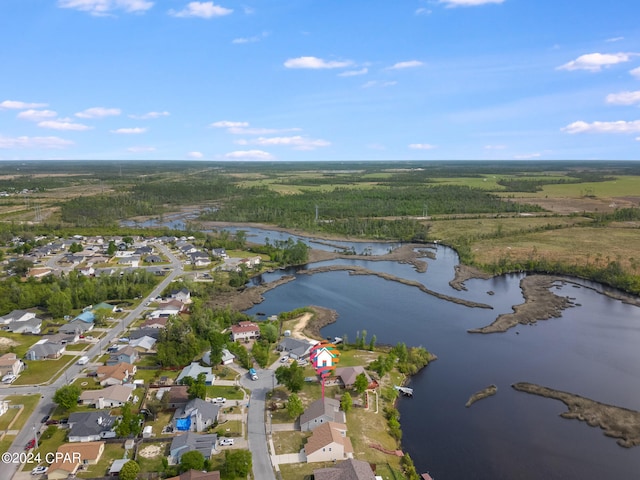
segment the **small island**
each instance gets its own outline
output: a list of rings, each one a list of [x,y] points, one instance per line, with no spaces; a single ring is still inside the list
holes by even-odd
[[[494,395],[497,393],[497,385],[493,384],[473,394],[466,403],[464,407],[468,408],[476,402],[478,401]]]

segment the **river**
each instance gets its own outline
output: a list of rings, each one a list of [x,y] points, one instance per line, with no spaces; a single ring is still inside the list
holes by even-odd
[[[622,480],[640,478],[640,447],[626,449],[585,423],[558,417],[567,408],[558,401],[517,392],[509,387],[515,382],[530,382],[581,395],[594,400],[640,411],[640,309],[601,294],[599,286],[588,282],[558,283],[554,291],[557,295],[573,297],[577,306],[565,310],[561,318],[541,321],[532,326],[519,326],[505,333],[488,335],[470,334],[466,330],[490,324],[498,314],[510,312],[512,306],[524,301],[519,285],[520,275],[507,275],[488,280],[467,281],[468,292],[458,292],[449,287],[457,257],[453,250],[438,245],[435,260],[428,260],[427,273],[418,273],[410,265],[362,260],[337,260],[313,264],[309,268],[329,264],[356,265],[418,281],[434,291],[492,305],[494,310],[474,309],[433,297],[413,287],[371,276],[351,276],[346,272],[330,272],[312,275],[298,275],[296,281],[281,286],[265,294],[265,301],[247,312],[272,314],[312,304],[335,309],[339,314],[338,321],[322,330],[324,336],[346,336],[353,341],[357,333],[366,330],[370,339],[374,333],[379,343],[403,342],[410,346],[424,346],[439,358],[411,380],[414,399],[401,398],[399,404],[403,434],[403,448],[410,453],[419,472],[430,472],[434,479],[575,479],[586,480],[607,478]],[[498,394],[465,408],[469,396],[490,384],[498,385]],[[284,272],[263,275],[267,282]]]

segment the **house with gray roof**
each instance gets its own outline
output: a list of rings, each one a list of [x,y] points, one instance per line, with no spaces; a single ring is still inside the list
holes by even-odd
[[[236,359],[235,355],[231,353],[228,349],[224,348],[222,351],[221,365],[227,365],[231,363]],[[211,349],[210,351],[205,352],[202,358],[202,362],[208,365],[211,365]]]
[[[205,385],[213,385],[215,380],[215,376],[212,372],[212,367],[202,367],[198,362],[192,362],[191,364],[185,367],[178,376],[175,383],[181,383],[182,379],[186,377],[190,377],[197,380],[199,373],[205,373]]]
[[[128,337],[132,340],[139,339],[146,336],[153,338],[157,341],[160,335],[160,331],[163,329],[157,328],[146,327],[130,331]]]
[[[46,339],[42,339],[35,344],[26,352],[25,357],[28,360],[34,360],[55,359],[60,357],[65,350],[65,344],[50,342]]]
[[[375,480],[376,477],[369,463],[351,458],[327,468],[313,470],[314,480]]]
[[[206,459],[210,458],[215,451],[217,436],[216,434],[199,434],[191,432],[187,432],[187,433],[174,437],[171,443],[169,456],[168,458],[169,464],[174,465],[179,463],[183,454],[194,450],[199,451],[204,457]]]
[[[7,325],[7,330],[14,333],[25,334],[39,334],[41,331],[42,320],[36,317],[33,317],[26,320],[20,321],[13,321]]]
[[[277,350],[279,351],[288,353],[292,359],[299,359],[306,358],[309,354],[313,344],[305,340],[298,339],[290,337],[284,337],[277,346]]]
[[[81,442],[98,441],[104,436],[104,432],[112,431],[117,417],[111,416],[108,410],[99,410],[87,412],[77,412],[70,414],[68,422],[69,428],[69,442]]]
[[[83,334],[93,329],[94,325],[93,323],[88,323],[82,320],[76,318],[72,320],[66,324],[61,326],[58,331],[65,334]]]
[[[122,362],[130,364],[134,364],[139,358],[137,350],[130,345],[127,345],[122,347],[118,350],[110,355],[106,362],[107,365],[116,365]]]
[[[220,407],[211,403],[198,398],[193,398],[185,406],[177,409],[173,418],[173,422],[175,430],[180,431],[202,432],[211,426],[216,422]]]
[[[325,397],[317,400],[310,404],[300,417],[300,421],[301,431],[311,431],[324,423],[331,422],[345,424],[346,420],[345,413],[340,410],[340,402],[335,399]]]
[[[136,339],[130,340],[129,346],[139,351],[149,351],[153,349],[157,341],[155,338],[148,336],[144,336]]]
[[[17,322],[25,321],[33,318],[36,316],[35,313],[24,310],[13,310],[13,311],[1,317],[0,318],[0,324],[9,325],[10,323]]]

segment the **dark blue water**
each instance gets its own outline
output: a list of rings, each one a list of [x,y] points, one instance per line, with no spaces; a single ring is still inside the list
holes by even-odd
[[[410,453],[419,472],[429,471],[435,479],[640,479],[640,447],[626,449],[585,423],[558,417],[567,408],[560,402],[515,391],[509,385],[518,382],[530,382],[577,394],[609,404],[640,410],[640,309],[602,295],[592,288],[576,288],[570,284],[559,284],[555,294],[572,297],[581,305],[565,310],[561,318],[542,321],[533,326],[519,326],[503,334],[481,335],[467,333],[468,329],[490,324],[498,314],[511,311],[512,305],[523,302],[517,275],[467,282],[468,292],[457,292],[449,287],[457,257],[452,250],[439,246],[436,260],[429,260],[427,273],[417,273],[410,265],[357,260],[342,260],[322,263],[357,265],[421,282],[434,291],[493,305],[493,310],[473,309],[432,297],[412,287],[370,276],[351,276],[346,272],[331,272],[309,276],[300,274],[296,280],[265,294],[266,301],[247,312],[272,314],[308,305],[318,305],[336,309],[339,314],[338,322],[323,329],[323,335],[356,337],[357,332],[367,330],[369,339],[374,333],[379,343],[405,342],[409,346],[423,346],[438,355],[439,359],[413,378],[414,398],[399,400],[403,433],[403,447]],[[468,396],[490,384],[498,385],[498,394],[465,408]]]

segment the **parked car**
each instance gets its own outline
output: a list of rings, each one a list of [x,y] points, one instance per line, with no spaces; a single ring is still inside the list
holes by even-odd
[[[287,355],[280,357],[280,362],[283,363],[287,362],[289,358],[288,355]]]
[[[234,444],[234,439],[232,438],[221,438],[219,441],[219,445],[222,446],[233,446]]]
[[[25,447],[25,450],[29,450],[35,447],[36,440],[34,439],[30,439],[32,440],[29,440]]]
[[[212,398],[212,403],[217,404],[222,404],[226,403],[226,398],[222,397],[217,397],[213,399]]]
[[[56,425],[60,423],[58,420],[52,419],[50,419],[45,422],[47,426],[48,425]]]
[[[47,469],[47,467],[45,466],[39,466],[34,468],[33,468],[31,472],[31,475],[40,475],[46,473]]]
[[[50,418],[49,414],[48,416],[47,414],[41,421],[41,423],[46,423]]]

